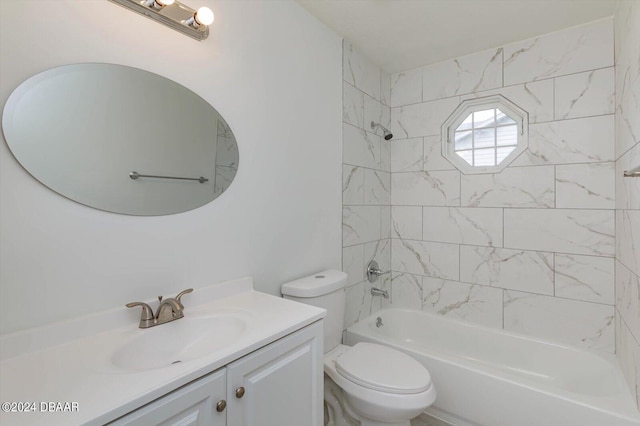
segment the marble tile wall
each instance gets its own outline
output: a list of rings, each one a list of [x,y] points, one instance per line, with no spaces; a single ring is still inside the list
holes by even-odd
[[[623,178],[623,171],[640,166],[640,2],[633,0],[618,1],[615,16],[615,89],[616,93],[614,106],[615,110],[615,224],[616,236],[615,259],[615,309],[616,353],[628,384],[640,407],[640,178]]]
[[[626,124],[629,136],[640,134],[640,126],[615,114],[638,106],[638,93],[628,95],[621,106],[615,99],[615,86],[619,76],[614,66],[614,19],[605,19],[596,22],[390,76],[390,127],[395,136],[390,145],[390,227],[391,305],[426,310],[472,322],[572,344],[598,351],[615,352],[616,311],[621,320],[638,313],[638,290],[626,288],[637,282],[640,254],[640,211],[640,195],[630,195],[623,210],[616,211],[618,194],[635,194],[637,188],[627,181],[616,186],[618,169],[640,159],[639,147],[628,141],[614,141],[615,126]],[[441,156],[440,126],[462,100],[501,94],[528,112],[530,121],[529,148],[501,173],[465,175]],[[615,291],[617,269],[627,269],[623,293]],[[630,91],[639,87],[637,76],[625,83]],[[629,67],[637,66],[637,58],[628,60]],[[621,157],[615,149],[622,146],[626,154]],[[636,305],[630,306],[626,299],[635,297]],[[626,321],[634,328],[640,321]]]
[[[640,3],[634,0],[618,0],[615,19],[606,19],[506,46],[388,76],[345,40],[344,49],[343,269],[349,274],[345,327],[385,306],[409,307],[606,352],[616,352],[631,389],[640,403],[640,179],[622,178],[622,171],[640,166]],[[463,175],[441,155],[440,125],[462,100],[500,93],[530,113],[529,148],[500,174]],[[391,292],[390,301],[371,297],[364,274],[365,266],[372,258],[393,272],[375,284]],[[389,144],[367,126],[372,119],[391,128],[394,138]]]
[[[390,143],[384,140],[380,129],[373,130],[370,125],[371,121],[380,122],[384,127],[390,128],[390,77],[345,39],[343,43],[343,269],[349,276],[346,292],[346,305],[345,328],[381,308],[384,301],[379,297],[373,298],[370,293],[371,286],[365,278],[365,265],[375,259],[381,269],[390,270],[391,248],[390,232],[391,216],[391,180]],[[389,273],[379,279],[375,286],[389,288],[390,278]],[[423,170],[421,164],[416,170]]]

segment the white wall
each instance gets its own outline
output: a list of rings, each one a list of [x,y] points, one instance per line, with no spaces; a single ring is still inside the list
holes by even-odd
[[[325,268],[339,268],[341,253],[340,215],[341,205],[341,39],[292,1],[189,0],[190,6],[208,5],[217,15],[209,39],[200,43],[108,1],[36,0],[1,0],[0,5],[0,101],[3,105],[12,90],[29,77],[51,67],[80,62],[106,62],[138,67],[167,77],[197,92],[221,113],[236,135],[240,151],[240,170],[229,190],[212,203],[190,212],[164,217],[133,217],[107,213],[82,206],[56,194],[33,179],[13,158],[4,141],[0,146],[0,332],[4,333],[101,310],[161,294],[170,295],[186,287],[197,287],[252,274],[259,290],[278,295],[280,282]]]
[[[615,18],[616,76],[616,252],[615,260],[616,264],[615,276],[616,286],[616,353],[630,388],[640,407],[640,178],[624,178],[623,171],[640,167],[640,2],[633,0],[624,0],[618,2]]]

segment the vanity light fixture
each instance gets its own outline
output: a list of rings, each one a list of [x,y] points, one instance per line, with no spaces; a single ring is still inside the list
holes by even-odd
[[[166,6],[173,4],[175,0],[146,0],[146,6],[152,8],[156,10],[159,10]]]
[[[176,0],[109,0],[133,11],[163,24],[188,36],[200,41],[206,39],[209,34],[209,26],[214,22],[214,14],[208,7],[200,7],[197,11]]]

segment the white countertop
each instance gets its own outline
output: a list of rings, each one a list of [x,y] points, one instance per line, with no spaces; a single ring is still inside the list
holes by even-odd
[[[193,297],[184,296],[185,316],[240,310],[248,318],[246,331],[230,344],[203,357],[162,368],[134,372],[121,370],[111,364],[110,357],[114,349],[122,344],[123,335],[132,335],[147,331],[138,329],[139,308],[135,310],[136,319],[124,308],[1,337],[2,357],[0,364],[0,402],[36,403],[36,412],[0,412],[0,425],[68,425],[83,424],[98,425],[111,421],[255,350],[323,318],[325,310],[254,291],[251,277],[194,290]],[[77,403],[78,410],[74,412],[49,412],[40,410],[42,402]],[[91,332],[93,323],[102,331]]]

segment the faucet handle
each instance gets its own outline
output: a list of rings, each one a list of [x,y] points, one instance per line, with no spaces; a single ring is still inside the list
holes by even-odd
[[[378,278],[380,276],[388,273],[391,271],[383,271],[379,268],[378,263],[374,260],[373,260],[367,265],[366,274],[367,278],[370,283],[371,283],[375,282]]]
[[[147,328],[151,326],[150,324],[153,323],[154,319],[153,309],[147,304],[143,302],[134,302],[130,303],[126,303],[126,307],[129,308],[140,306],[143,308],[142,309],[140,321],[140,328]]]
[[[186,294],[193,292],[193,288],[189,288],[179,293],[175,298],[179,303],[181,298],[181,297]]]

